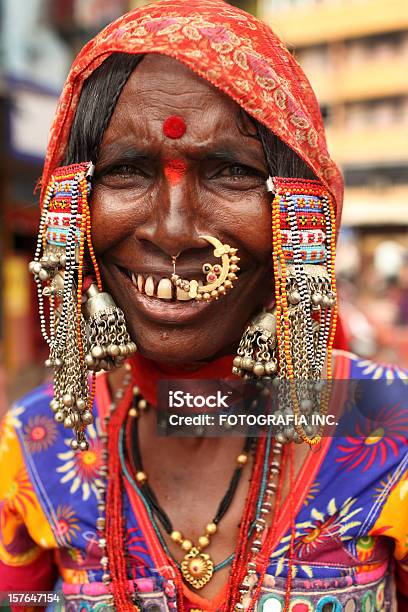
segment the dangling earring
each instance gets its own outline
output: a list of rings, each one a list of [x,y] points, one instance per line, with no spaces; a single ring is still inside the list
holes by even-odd
[[[322,392],[320,381],[324,364],[327,363],[327,379],[332,379],[332,350],[336,324],[337,309],[336,302],[336,282],[334,270],[335,248],[335,216],[334,205],[329,193],[319,181],[276,177],[268,177],[267,188],[274,196],[272,207],[272,225],[275,302],[277,378],[289,381],[289,387],[283,392],[287,397],[282,399],[281,404],[288,407],[289,402],[298,422],[302,413],[309,414],[317,402],[323,413],[327,411],[328,395],[326,386]],[[245,331],[235,359],[233,372],[242,375],[245,369],[257,376],[255,371],[245,367],[249,362],[239,362],[245,343],[250,338],[250,345],[257,354],[257,336],[251,332],[254,326],[254,320]],[[295,421],[294,430],[285,432],[286,441],[293,439],[315,445],[320,441],[323,425],[318,431],[308,428],[308,432]],[[310,381],[315,381],[314,388],[309,385]]]
[[[200,238],[205,240],[214,247],[213,253],[215,257],[221,259],[221,264],[214,264],[207,263],[203,264],[202,269],[206,279],[207,284],[200,284],[196,279],[190,280],[182,279],[175,273],[175,268],[177,256],[172,257],[173,265],[173,273],[171,278],[172,284],[188,293],[189,297],[201,302],[202,300],[209,301],[216,300],[227,292],[233,288],[233,283],[237,278],[239,257],[237,255],[237,249],[223,243],[215,237],[205,235],[201,235]]]
[[[232,372],[238,376],[251,378],[251,375],[258,378],[273,377],[276,375],[278,368],[277,362],[276,329],[276,317],[274,312],[264,311],[254,317],[246,329],[241,339],[236,356],[233,361],[233,367]]]
[[[125,358],[136,350],[136,346],[131,340],[126,328],[123,312],[115,305],[111,297],[102,291],[101,279],[91,239],[91,221],[88,200],[94,168],[90,161],[56,169],[45,191],[37,243],[34,259],[29,265],[29,270],[33,273],[37,288],[42,334],[51,351],[45,365],[54,369],[54,396],[50,404],[56,420],[75,432],[70,446],[75,449],[86,450],[88,446],[85,433],[86,425],[93,421],[92,408],[94,394],[95,372],[101,369],[109,369],[122,363]],[[90,259],[94,274],[84,279],[85,258]],[[48,324],[45,316],[44,297],[48,298],[50,303]],[[93,374],[89,383],[90,370]]]

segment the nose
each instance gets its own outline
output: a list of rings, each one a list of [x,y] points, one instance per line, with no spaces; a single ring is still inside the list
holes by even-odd
[[[200,218],[196,191],[186,179],[175,184],[163,179],[153,205],[150,216],[139,231],[139,238],[151,242],[159,249],[171,257],[175,254],[191,249],[204,247],[203,242],[199,237],[198,225]]]

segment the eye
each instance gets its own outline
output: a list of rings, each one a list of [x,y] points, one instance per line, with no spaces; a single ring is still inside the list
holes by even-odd
[[[129,164],[120,164],[107,169],[101,173],[103,177],[104,176],[110,176],[114,177],[115,176],[120,177],[125,179],[133,176],[139,174],[144,174],[141,169],[136,166]]]
[[[214,189],[222,189],[238,191],[245,191],[254,189],[258,189],[266,178],[261,170],[241,163],[230,160],[226,163],[214,162],[210,162],[207,167],[206,178],[210,183]]]
[[[115,174],[120,176],[124,178],[128,177],[134,174],[135,170],[134,166],[128,165],[120,165],[122,166],[118,166],[111,171],[111,174],[115,175]]]
[[[260,176],[260,173],[256,170],[245,165],[236,163],[237,164],[230,164],[226,166],[219,172],[219,176],[226,177],[237,177]]]
[[[114,188],[133,188],[145,186],[146,181],[151,177],[151,173],[148,172],[146,168],[141,167],[143,164],[121,163],[116,163],[103,168],[97,172],[96,179],[97,180],[104,185]]]

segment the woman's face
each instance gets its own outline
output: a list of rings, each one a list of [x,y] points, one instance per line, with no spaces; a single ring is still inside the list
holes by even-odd
[[[177,61],[160,55],[147,55],[130,77],[122,92],[103,140],[96,168],[95,186],[92,197],[93,239],[105,286],[125,313],[129,331],[142,354],[159,362],[179,364],[192,364],[234,351],[250,315],[270,301],[273,290],[270,196],[265,189],[267,170],[263,150],[253,125],[240,111],[239,106]],[[238,249],[240,273],[231,291],[218,300],[209,303],[170,298],[170,279],[173,271],[172,256],[177,255],[176,272],[181,278],[205,280],[202,270],[204,262],[216,263],[211,246],[199,235],[210,235]],[[164,127],[166,118],[180,116],[185,124],[185,134],[172,139]]]

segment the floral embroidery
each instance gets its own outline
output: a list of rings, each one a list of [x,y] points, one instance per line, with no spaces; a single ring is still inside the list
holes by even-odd
[[[349,498],[338,509],[335,498],[331,498],[324,513],[315,508],[310,509],[310,519],[295,524],[295,554],[300,561],[305,560],[318,549],[329,543],[335,538],[343,542],[350,540],[353,536],[348,532],[361,525],[361,521],[355,520],[356,515],[360,513],[363,508],[353,508],[357,500]],[[285,562],[284,554],[288,553],[291,535],[286,535],[281,541],[279,547],[271,554],[271,560],[278,559],[275,573],[276,577],[282,572]],[[313,566],[301,563],[300,567],[307,576],[313,577]],[[295,571],[295,574],[298,570],[297,565]]]
[[[24,517],[27,512],[27,505],[29,504],[34,505],[34,493],[32,485],[26,470],[23,466],[17,473],[14,479],[5,494],[3,499],[0,503],[0,514],[10,512],[20,515]]]
[[[408,418],[401,409],[400,403],[390,406],[386,405],[379,411],[375,413],[375,419],[365,418],[355,424],[355,436],[349,435],[345,437],[345,444],[339,444],[338,448],[342,455],[335,460],[340,463],[348,470],[352,470],[360,466],[364,472],[371,468],[375,462],[384,465],[390,453],[397,457],[399,450],[399,444],[406,444],[408,429]]]
[[[385,379],[391,382],[396,379],[402,380],[408,384],[408,376],[406,372],[395,366],[388,366],[375,363],[369,360],[358,360],[356,364],[357,368],[361,369],[363,375],[366,376],[370,375],[370,379],[376,380],[379,379]]]
[[[58,453],[58,459],[63,460],[63,465],[57,467],[57,472],[63,474],[60,482],[63,484],[71,482],[70,493],[72,494],[81,488],[82,494],[82,498],[85,502],[90,496],[91,490],[96,496],[98,480],[98,472],[103,460],[101,456],[102,448],[97,436],[94,425],[88,427],[89,450],[79,453],[70,449],[62,453]],[[68,439],[64,441],[68,447],[70,442]]]
[[[57,518],[55,526],[56,534],[58,538],[63,540],[68,545],[72,543],[72,539],[75,538],[80,529],[78,521],[74,511],[70,506],[61,504],[57,507],[56,514]]]
[[[33,453],[43,451],[50,447],[55,441],[58,435],[56,423],[50,418],[43,415],[36,415],[30,418],[27,424],[24,428],[24,434],[26,446],[30,453]]]

